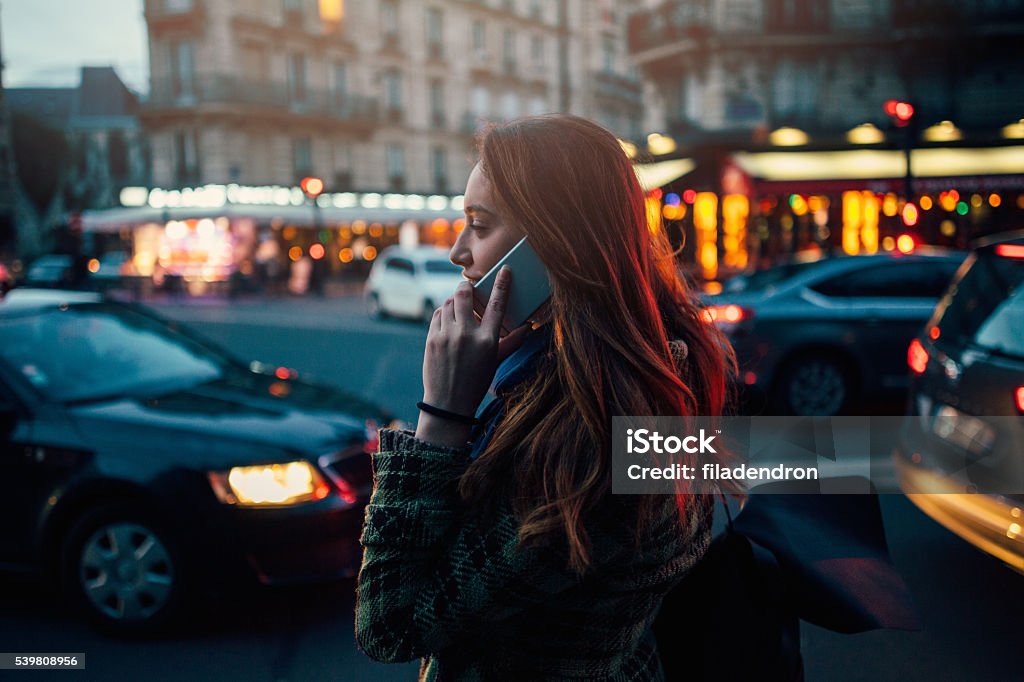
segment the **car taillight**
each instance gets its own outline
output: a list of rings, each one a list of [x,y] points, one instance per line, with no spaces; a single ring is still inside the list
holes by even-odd
[[[702,311],[702,318],[707,323],[713,323],[734,325],[752,317],[752,311],[733,304],[719,306],[709,306]]]
[[[1024,386],[1022,386],[1017,388],[1015,392],[1016,404],[1018,410],[1022,413],[1024,413]]]
[[[365,429],[364,452],[368,454],[374,454],[378,451],[379,445],[379,424],[374,418],[368,418],[365,422]]]
[[[1003,257],[1011,258],[1024,259],[1024,245],[1010,244],[1000,244],[996,246],[995,251],[996,255]]]
[[[908,364],[911,370],[918,374],[923,374],[926,369],[929,357],[927,352],[921,343],[918,339],[914,339],[911,343],[908,349]]]

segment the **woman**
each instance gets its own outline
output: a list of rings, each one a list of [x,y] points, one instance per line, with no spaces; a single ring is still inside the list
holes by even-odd
[[[679,277],[665,235],[648,230],[643,195],[630,163],[613,135],[591,122],[566,114],[519,119],[487,130],[479,141],[480,161],[472,171],[465,193],[466,226],[450,253],[468,281],[432,316],[423,365],[424,396],[416,432],[383,430],[374,463],[376,487],[367,510],[362,538],[364,556],[357,587],[356,638],[365,654],[384,662],[421,659],[420,680],[533,680],[556,679],[659,680],[664,677],[650,626],[662,598],[702,556],[710,539],[711,511],[708,496],[611,495],[611,416],[721,414],[726,391],[727,345],[700,317]],[[473,315],[472,283],[488,272],[525,234],[549,272],[553,295],[537,321],[498,339],[506,298],[515,275],[503,270],[480,321]],[[494,397],[475,427],[472,417],[491,384]]]

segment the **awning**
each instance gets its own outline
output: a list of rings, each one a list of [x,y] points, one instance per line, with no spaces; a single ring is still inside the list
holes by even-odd
[[[425,222],[440,218],[451,220],[462,217],[462,212],[448,208],[440,211],[425,209],[403,209],[325,206],[319,207],[319,216],[315,218],[313,206],[297,206],[235,205],[229,204],[221,207],[211,208],[193,207],[155,208],[146,206],[84,211],[81,216],[83,230],[87,232],[111,233],[149,223],[161,223],[172,220],[181,220],[226,217],[230,219],[250,219],[262,224],[278,219],[286,223],[308,226],[318,222],[326,227],[361,220],[368,222],[399,223],[409,220]]]
[[[849,150],[851,151],[735,153],[732,160],[763,189],[775,183],[820,183],[848,188],[889,183],[902,183],[906,173],[906,156],[902,150]],[[916,183],[922,190],[934,183],[928,183],[927,179],[942,180],[942,184],[955,183],[957,178],[969,178],[976,182],[979,176],[1011,176],[1009,186],[1021,187],[1020,179],[1024,169],[1024,146],[1007,146],[994,148],[935,148],[913,149],[911,155],[911,170]],[[998,182],[990,183],[993,187],[1008,184]]]
[[[685,175],[693,170],[696,164],[692,159],[676,159],[646,164],[635,164],[634,168],[641,186],[646,192],[663,186]]]

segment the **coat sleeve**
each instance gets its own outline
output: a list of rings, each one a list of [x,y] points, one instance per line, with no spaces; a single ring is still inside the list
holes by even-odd
[[[358,646],[370,657],[383,662],[407,661],[441,651],[464,634],[477,631],[488,621],[500,620],[576,585],[576,579],[552,550],[531,547],[517,552],[518,526],[508,504],[500,506],[497,514],[482,518],[465,510],[452,484],[469,463],[468,451],[440,448],[416,439],[409,431],[382,430],[379,451],[374,457],[375,489],[365,513],[365,521],[360,541],[365,549],[357,583],[355,630]]]

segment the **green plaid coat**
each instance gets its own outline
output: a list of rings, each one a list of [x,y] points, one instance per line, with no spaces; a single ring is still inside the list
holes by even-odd
[[[379,452],[373,457],[375,484],[360,540],[365,550],[358,579],[355,630],[358,646],[369,656],[381,662],[402,662],[421,658],[420,681],[595,680],[645,682],[665,679],[650,626],[664,596],[705,553],[711,537],[711,497],[699,497],[682,531],[672,496],[665,496],[664,521],[652,529],[638,552],[633,550],[634,517],[627,513],[631,496],[610,495],[588,523],[593,545],[594,567],[581,579],[565,568],[565,554],[542,546],[517,551],[517,524],[507,503],[487,513],[467,509],[455,490],[454,481],[469,463],[468,450],[439,448],[418,440],[409,431],[381,430]]]

